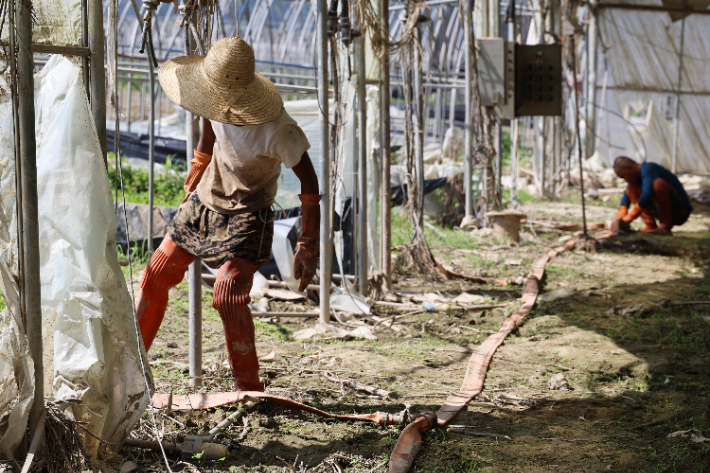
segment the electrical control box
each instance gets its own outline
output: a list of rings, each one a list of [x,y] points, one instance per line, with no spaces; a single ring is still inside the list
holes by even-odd
[[[480,97],[482,106],[495,107],[501,117],[507,119],[514,118],[515,108],[515,44],[502,38],[481,38],[478,40],[480,51],[478,61],[478,81]]]
[[[560,44],[540,45],[523,45],[517,44],[515,50],[515,116],[559,116],[562,112],[562,48]]]
[[[562,52],[561,45],[522,45],[500,38],[479,38],[478,79],[479,91],[482,106],[494,107],[500,118],[507,119],[523,116],[560,116],[562,111]]]

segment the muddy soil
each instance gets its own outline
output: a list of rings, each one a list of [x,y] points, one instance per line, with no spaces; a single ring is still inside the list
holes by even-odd
[[[491,471],[648,472],[667,471],[698,472],[710,470],[710,445],[679,436],[668,439],[670,433],[696,428],[710,437],[710,260],[709,217],[695,215],[670,238],[633,234],[593,251],[569,250],[550,262],[538,307],[498,350],[488,372],[484,392],[447,427],[428,433],[412,471],[425,472]],[[315,320],[256,321],[259,356],[273,353],[273,361],[262,362],[261,373],[267,390],[337,413],[398,412],[407,407],[413,412],[436,411],[450,393],[458,390],[472,351],[519,306],[520,286],[479,285],[460,280],[429,283],[424,278],[398,274],[395,279],[400,294],[421,292],[453,297],[465,291],[506,306],[483,312],[444,312],[413,315],[390,328],[378,325],[377,340],[294,340],[294,331],[315,325]],[[176,470],[246,472],[383,471],[401,428],[327,420],[267,403],[248,414],[250,429],[242,441],[243,425],[232,427],[220,440],[232,447],[232,455],[220,461],[208,462],[193,457],[174,464]],[[205,386],[189,389],[187,370],[187,287],[185,282],[171,292],[170,307],[150,355],[158,393],[214,392],[232,390],[219,317],[211,306],[211,290],[203,291]],[[436,256],[463,273],[494,279],[526,276],[533,259],[549,247],[560,245],[571,233],[526,225],[523,243],[515,245],[486,236],[466,236],[466,243],[432,248]],[[216,410],[158,415],[159,428],[172,440],[209,429],[237,406]],[[532,219],[572,223],[581,222],[579,205],[555,204],[526,204],[522,209]],[[337,377],[352,379],[393,392],[392,398],[381,398],[337,383]],[[165,471],[158,456],[125,451],[121,453],[137,461],[144,471]],[[548,381],[558,373],[566,378],[568,390],[549,390]],[[605,221],[611,210],[591,206],[589,221]],[[313,305],[298,309],[294,303],[272,303],[271,310],[313,310]],[[398,314],[389,307],[374,306],[378,315]],[[144,420],[138,434],[147,436],[148,422]]]

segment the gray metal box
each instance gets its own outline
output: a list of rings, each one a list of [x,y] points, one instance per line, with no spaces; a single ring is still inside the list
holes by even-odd
[[[515,44],[502,38],[479,38],[478,78],[479,90],[482,106],[495,107],[501,118],[514,118],[515,104]]]

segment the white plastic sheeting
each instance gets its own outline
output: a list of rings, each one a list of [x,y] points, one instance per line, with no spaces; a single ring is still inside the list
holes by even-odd
[[[32,0],[32,7],[33,25],[32,38],[33,44],[61,46],[81,46],[81,0]],[[9,28],[5,25],[1,42],[7,44]]]
[[[681,39],[682,21],[672,21],[669,13],[610,9],[600,9],[599,20],[602,45],[611,48],[606,51],[610,81],[605,104],[600,104],[612,112],[598,111],[597,116],[603,113],[603,117],[597,128],[601,141],[601,153],[611,161],[618,155],[625,154],[640,160],[656,162],[669,168],[672,164],[676,94],[680,64],[679,56]],[[710,174],[710,84],[707,80],[710,68],[710,17],[706,15],[690,15],[686,17],[682,73],[679,140],[677,163],[677,171],[683,173]],[[634,3],[661,6],[661,0],[641,0]],[[600,70],[597,77],[602,85],[604,55],[600,53]],[[596,96],[599,102],[602,92],[601,85]]]
[[[16,200],[16,184],[12,102],[5,76],[0,73],[0,289],[7,305],[0,316],[2,330],[0,334],[0,458],[13,458],[13,452],[25,435],[28,416],[34,394],[34,369],[20,312],[19,293],[18,242]],[[0,61],[0,70],[6,70],[4,62]]]
[[[80,67],[60,56],[53,56],[43,70],[35,75],[35,93],[40,243],[44,362],[46,386],[45,393],[59,399],[68,397],[81,398],[84,405],[73,408],[73,414],[91,433],[113,445],[109,447],[90,436],[84,436],[84,446],[93,457],[99,458],[116,449],[137,421],[149,402],[138,352],[144,348],[136,336],[131,300],[117,259],[116,244],[116,221],[109,183],[85,91]],[[3,163],[12,157],[12,131],[2,126],[0,130],[0,157]],[[16,244],[7,233],[0,232],[3,247],[10,253],[17,251]],[[9,304],[13,295],[5,280],[5,261],[1,260],[3,294]],[[15,213],[13,201],[3,198],[4,215]],[[10,196],[11,187],[3,174],[2,196]],[[25,357],[14,361],[29,366],[32,361]],[[152,390],[152,376],[148,373],[148,381]]]

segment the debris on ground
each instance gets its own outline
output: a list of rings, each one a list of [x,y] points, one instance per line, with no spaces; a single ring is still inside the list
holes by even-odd
[[[671,433],[666,437],[671,438],[679,437],[688,439],[695,443],[710,443],[710,438],[704,437],[700,429],[691,429],[683,431],[678,431]]]
[[[550,390],[569,390],[569,383],[565,377],[562,373],[558,373],[551,377],[548,384]]]

